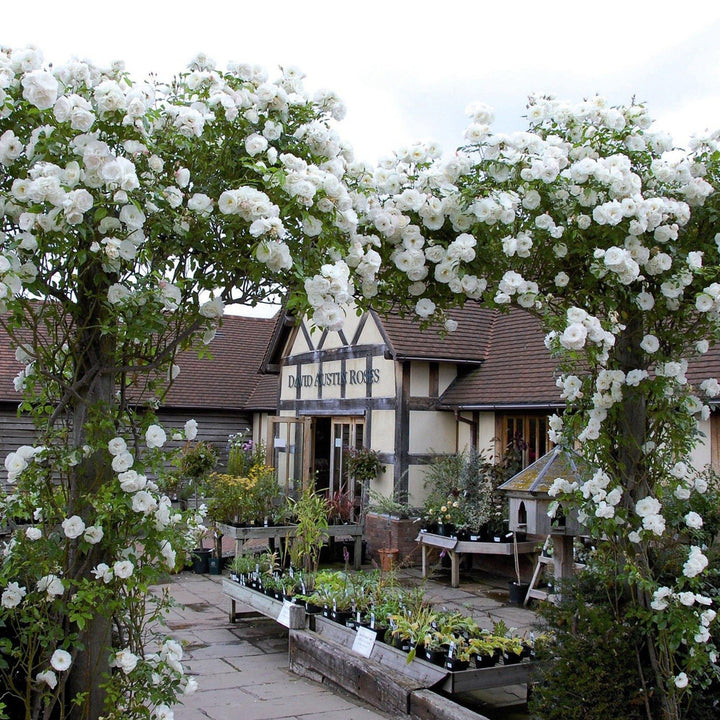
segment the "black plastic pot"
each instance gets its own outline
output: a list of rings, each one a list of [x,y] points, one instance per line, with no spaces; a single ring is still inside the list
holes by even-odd
[[[211,553],[211,549],[199,548],[193,550],[192,556],[193,564],[193,570],[195,574],[206,574],[209,570],[209,562]]]
[[[509,596],[510,602],[519,605],[523,604],[529,589],[529,583],[523,583],[519,584],[515,581],[509,581]]]
[[[222,558],[214,557],[208,557],[208,567],[210,575],[220,575],[222,572]]]

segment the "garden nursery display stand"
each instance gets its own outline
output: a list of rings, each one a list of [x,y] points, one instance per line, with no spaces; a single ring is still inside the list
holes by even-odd
[[[293,536],[297,529],[297,525],[277,526],[255,526],[241,527],[220,523],[219,530],[226,536],[235,539],[235,556],[242,554],[243,545],[250,540],[273,540],[275,549],[280,547],[281,541]],[[353,566],[355,570],[361,569],[362,555],[363,524],[341,524],[337,525],[329,525],[322,533],[333,539],[349,537],[353,540]]]
[[[303,606],[270,597],[230,579],[223,579],[223,591],[231,600],[230,621],[234,622],[248,614],[236,612],[238,602],[251,608],[256,617],[257,612],[278,622],[289,628],[289,668],[296,674],[321,682],[327,681],[397,717],[407,717],[423,720],[478,720],[483,717],[438,692],[450,695],[478,690],[524,684],[529,688],[539,664],[527,660],[514,664],[452,672],[417,657],[409,663],[407,653],[388,644],[376,641],[372,632],[366,634],[338,623],[320,614],[307,614]]]
[[[512,556],[515,552],[514,543],[473,541],[461,541],[454,537],[443,536],[427,532],[421,532],[416,539],[422,550],[422,578],[427,578],[429,569],[428,552],[435,550],[445,551],[451,560],[451,587],[456,588],[460,586],[460,557],[464,554],[481,555],[495,555]],[[518,555],[528,555],[533,563],[538,550],[538,543],[534,541],[516,542]]]

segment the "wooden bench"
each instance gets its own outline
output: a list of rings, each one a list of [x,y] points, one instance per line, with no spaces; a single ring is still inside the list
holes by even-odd
[[[460,558],[463,554],[480,555],[492,555],[513,556],[515,543],[504,543],[473,541],[461,541],[456,538],[438,535],[422,531],[415,540],[420,543],[422,554],[422,570],[423,578],[427,578],[428,568],[428,552],[435,550],[445,551],[449,555],[451,562],[451,587],[456,588],[460,586]],[[530,556],[530,560],[534,563],[538,549],[536,541],[525,541],[516,543],[518,554]]]

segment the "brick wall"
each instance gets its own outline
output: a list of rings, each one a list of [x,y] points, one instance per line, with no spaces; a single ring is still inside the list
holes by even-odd
[[[365,530],[364,535],[367,547],[368,556],[379,565],[380,561],[378,550],[383,549],[397,549],[399,553],[399,563],[406,565],[419,565],[421,561],[421,555],[418,545],[415,541],[420,529],[420,521],[416,519],[401,519],[382,514],[368,513],[365,519]]]

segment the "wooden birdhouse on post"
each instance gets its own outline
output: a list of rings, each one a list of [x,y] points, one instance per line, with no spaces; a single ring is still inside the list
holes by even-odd
[[[581,457],[572,451],[557,446],[549,452],[502,484],[499,489],[507,494],[509,502],[509,527],[511,531],[552,538],[554,573],[556,579],[569,577],[573,570],[573,538],[583,534],[584,529],[578,522],[576,509],[565,508],[547,493],[556,479],[563,478],[570,482],[582,483],[592,475],[592,469]]]

